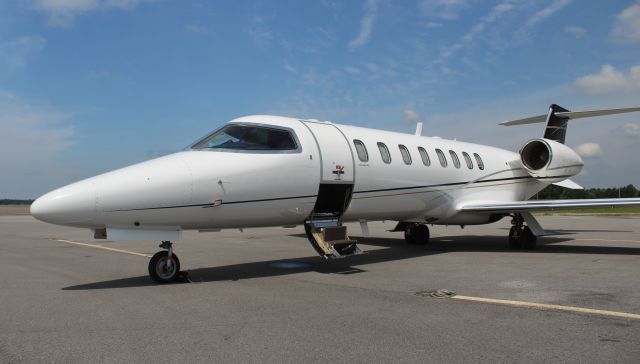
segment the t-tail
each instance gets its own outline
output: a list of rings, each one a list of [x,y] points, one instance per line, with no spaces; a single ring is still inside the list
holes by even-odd
[[[582,170],[584,163],[579,155],[572,149],[565,145],[568,122],[573,119],[640,111],[640,107],[616,109],[584,111],[572,111],[552,103],[547,114],[500,123],[507,126],[547,122],[543,137],[530,140],[520,149],[520,162],[522,166],[532,177],[545,182],[557,184],[570,188],[580,188],[580,186],[567,179],[578,174]]]
[[[539,115],[522,119],[502,122],[500,125],[509,126],[546,122],[546,126],[543,138],[563,144],[565,143],[567,127],[570,120],[589,117],[601,116],[640,111],[640,107],[583,111],[570,111],[556,104],[550,105],[548,113],[544,115]]]

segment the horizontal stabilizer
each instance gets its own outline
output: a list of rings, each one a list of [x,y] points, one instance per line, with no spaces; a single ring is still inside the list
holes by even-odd
[[[578,190],[582,190],[585,188],[581,186],[574,182],[569,179],[566,179],[566,180],[554,183],[552,184],[554,185],[570,189]]]
[[[587,111],[578,111],[556,112],[554,113],[556,117],[567,119],[569,120],[583,118],[618,114],[632,112],[636,112],[640,111],[640,107],[633,107],[631,108],[608,109]],[[509,126],[521,125],[537,123],[542,123],[547,121],[548,115],[545,114],[516,120],[501,122],[500,125]]]
[[[460,207],[458,211],[465,212],[505,213],[525,211],[546,210],[581,209],[632,206],[640,206],[640,198],[622,198],[618,199],[595,199],[539,200],[522,201],[487,203],[467,204]]]

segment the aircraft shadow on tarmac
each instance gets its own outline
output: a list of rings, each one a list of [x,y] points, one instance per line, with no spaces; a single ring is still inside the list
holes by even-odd
[[[538,254],[551,253],[582,254],[627,255],[640,255],[640,248],[622,247],[561,245],[560,243],[571,241],[570,238],[546,236],[538,239],[538,247],[534,250],[510,250],[505,237],[485,236],[470,236],[433,237],[428,244],[423,246],[407,245],[403,239],[394,238],[354,237],[366,253],[337,260],[325,260],[316,256],[252,262],[188,270],[193,283],[240,280],[267,277],[274,277],[307,272],[315,272],[323,274],[358,274],[367,273],[360,266],[453,252],[506,252],[514,254]],[[87,290],[138,287],[155,285],[147,275],[77,285],[61,288],[65,290]],[[293,234],[289,235],[306,239],[305,234]],[[288,268],[280,268],[278,263],[288,263]],[[367,251],[367,246],[383,247]]]
[[[567,229],[562,229],[560,230],[545,230],[548,235],[556,236],[557,235],[568,235],[585,232],[588,233],[595,233],[593,232],[600,233],[598,232],[605,233],[610,233],[614,232],[619,233],[617,232],[630,233],[634,231],[630,230],[615,230],[607,229],[609,230],[597,229],[579,229],[575,230]],[[509,228],[501,228],[501,230],[509,231]]]

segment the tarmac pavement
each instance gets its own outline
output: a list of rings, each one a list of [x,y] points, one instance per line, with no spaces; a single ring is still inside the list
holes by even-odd
[[[536,251],[510,250],[507,245],[508,220],[479,227],[431,227],[432,241],[426,246],[405,245],[402,233],[389,233],[394,223],[369,223],[371,237],[363,238],[357,224],[349,225],[349,233],[367,254],[329,262],[317,257],[299,227],[235,230],[212,233],[187,232],[173,247],[194,283],[157,285],[147,277],[148,256],[159,250],[157,242],[113,242],[92,240],[89,231],[44,224],[28,216],[0,216],[0,362],[436,362],[640,362],[640,315],[640,271],[640,217],[540,216],[541,224],[555,235],[540,238]],[[628,318],[599,314],[430,297],[425,293],[445,289],[463,296],[603,310],[632,315]],[[107,250],[76,243],[92,244],[116,250]]]

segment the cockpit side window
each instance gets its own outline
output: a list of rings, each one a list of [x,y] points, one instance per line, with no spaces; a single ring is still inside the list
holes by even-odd
[[[253,125],[233,124],[228,124],[195,144],[191,149],[225,149],[255,151],[278,151],[295,150],[298,148],[295,140],[290,131],[286,130],[266,127]]]

